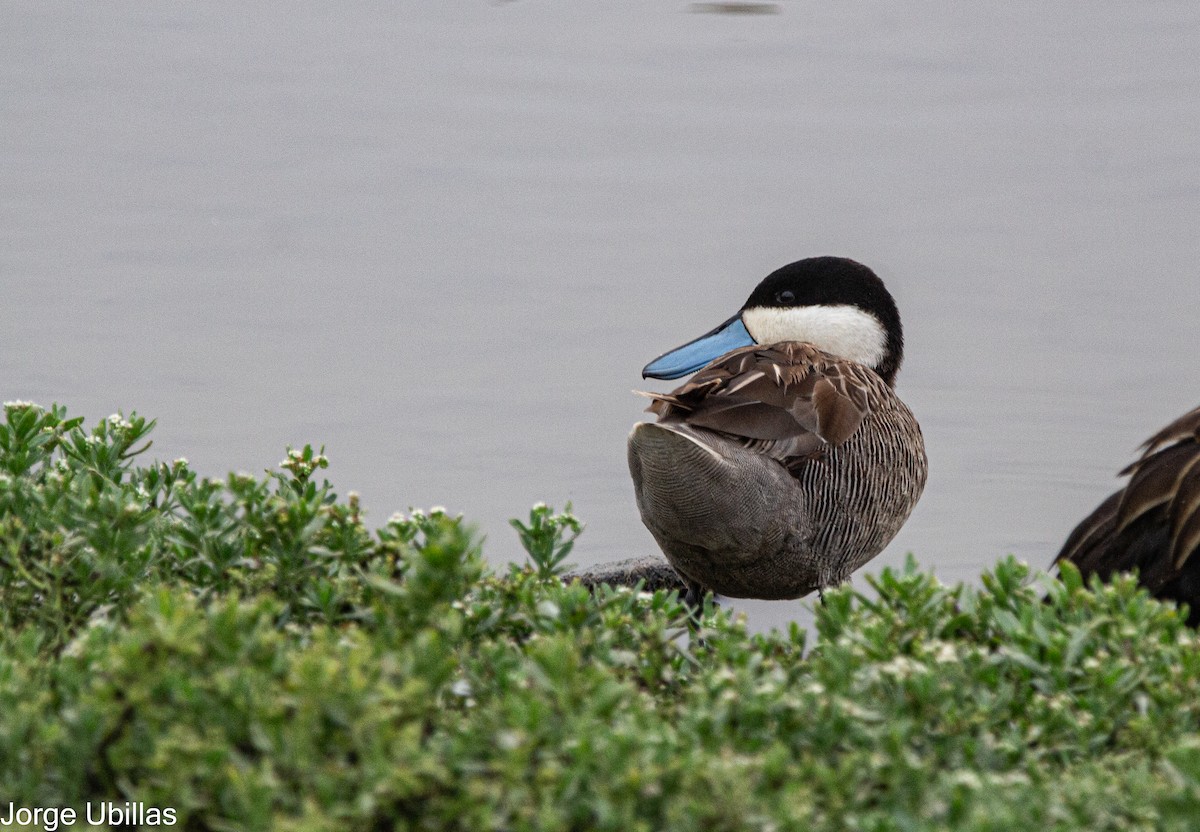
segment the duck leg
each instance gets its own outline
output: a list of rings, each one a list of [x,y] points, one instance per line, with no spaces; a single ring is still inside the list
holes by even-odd
[[[681,599],[688,608],[690,613],[689,618],[693,626],[698,627],[700,624],[706,598],[714,598],[713,604],[716,605],[715,596],[711,591],[702,585],[685,578],[684,580],[687,590]]]

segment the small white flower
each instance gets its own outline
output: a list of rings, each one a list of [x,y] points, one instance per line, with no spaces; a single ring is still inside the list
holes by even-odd
[[[895,657],[889,661],[879,665],[879,671],[883,674],[903,678],[913,675],[919,671],[924,669],[923,665],[910,657],[901,655]]]
[[[503,731],[496,735],[496,743],[502,750],[509,751],[513,750],[521,746],[524,738],[522,732],[518,731]]]
[[[399,512],[396,512],[391,515],[387,521],[389,525],[401,525],[408,521],[403,513]]]
[[[1024,772],[1013,771],[1004,773],[995,773],[987,776],[987,780],[988,784],[993,785],[1005,786],[1010,785],[1029,785],[1030,779]]]
[[[13,401],[7,401],[3,403],[3,407],[6,411],[11,410],[24,410],[32,408],[39,410],[44,410],[44,408],[36,403],[30,401],[18,400]]]
[[[979,775],[974,772],[963,770],[952,772],[948,777],[948,781],[951,785],[960,786],[972,791],[982,788],[983,783]]]
[[[113,414],[106,418],[111,427],[119,429],[131,429],[132,425],[129,421],[125,419],[119,414]]]
[[[957,651],[952,643],[947,641],[941,641],[934,653],[934,660],[938,663],[948,663],[956,661],[958,657]]]
[[[229,475],[230,483],[233,486],[247,486],[255,483],[255,477],[250,473],[243,471],[238,471]]]
[[[190,463],[186,457],[180,457],[175,459],[172,463],[174,467],[185,467]]]

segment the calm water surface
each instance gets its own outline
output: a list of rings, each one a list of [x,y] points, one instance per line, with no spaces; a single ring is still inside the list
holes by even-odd
[[[273,467],[287,444],[325,443],[339,489],[359,491],[375,523],[406,507],[442,504],[479,522],[496,563],[519,556],[506,520],[538,500],[572,502],[589,525],[576,550],[582,563],[655,551],[637,516],[625,463],[624,437],[645,403],[631,395],[645,361],[726,319],[765,273],[802,255],[846,254],[874,266],[898,297],[909,345],[898,388],[924,426],[931,463],[930,486],[907,527],[870,569],[901,562],[909,550],[946,580],[970,580],[1007,552],[1044,566],[1073,524],[1115,486],[1114,474],[1150,432],[1200,400],[1196,323],[1200,289],[1200,6],[1193,2],[1033,2],[1003,4],[781,3],[773,15],[695,14],[687,4],[601,3],[7,3],[0,12],[0,396],[62,403],[92,419],[130,408],[160,418],[154,454],[187,457],[205,474]],[[744,604],[757,627],[797,615],[798,603]]]

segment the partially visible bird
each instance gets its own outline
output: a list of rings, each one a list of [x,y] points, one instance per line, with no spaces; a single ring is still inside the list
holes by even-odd
[[[1144,443],[1141,457],[1119,473],[1130,476],[1127,484],[1104,501],[1073,530],[1054,562],[1068,561],[1078,567],[1085,579],[1096,573],[1104,581],[1116,573],[1137,570],[1139,583],[1156,597],[1186,603],[1189,607],[1188,624],[1200,626],[1200,406],[1167,425]]]
[[[867,267],[846,258],[816,257],[786,265],[763,279],[737,314],[710,333],[656,358],[643,370],[644,377],[677,378],[698,371],[692,379],[671,393],[648,393],[659,421],[637,423],[628,438],[628,459],[641,518],[689,589],[688,598],[695,603],[705,590],[736,598],[793,599],[842,582],[887,545],[910,515],[927,481],[927,461],[919,425],[893,386],[904,352],[899,311],[882,281]]]

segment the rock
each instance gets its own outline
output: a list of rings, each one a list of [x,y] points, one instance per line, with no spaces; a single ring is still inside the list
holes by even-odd
[[[603,563],[592,566],[573,569],[562,575],[563,582],[576,580],[590,588],[606,583],[613,586],[625,586],[632,587],[640,581],[644,581],[644,590],[652,592],[660,589],[677,590],[682,594],[686,593],[687,588],[680,577],[662,556],[644,556],[620,561]]]

